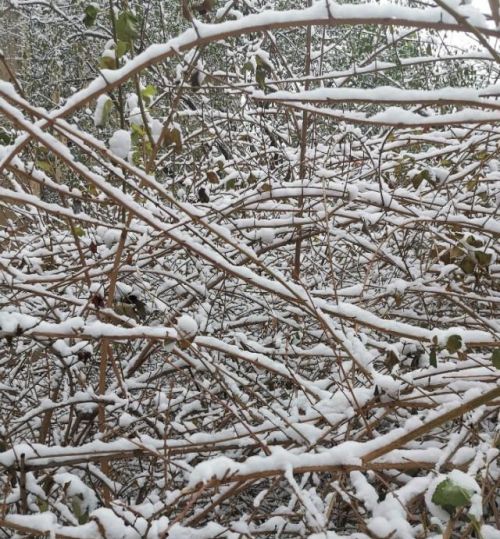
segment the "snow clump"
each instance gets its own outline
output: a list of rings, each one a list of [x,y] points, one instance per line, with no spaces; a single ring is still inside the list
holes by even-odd
[[[119,157],[124,159],[127,158],[131,148],[131,136],[129,132],[121,129],[115,132],[109,140],[109,146],[112,153]]]
[[[176,325],[176,329],[180,337],[185,339],[188,338],[194,338],[198,330],[198,324],[191,316],[184,314],[178,320]]]

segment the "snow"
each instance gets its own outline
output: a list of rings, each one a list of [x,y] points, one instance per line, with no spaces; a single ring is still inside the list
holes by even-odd
[[[106,113],[105,111],[107,106],[109,107],[111,104],[111,98],[106,94],[101,94],[97,99],[96,107],[94,114],[94,124],[96,127],[100,127],[104,125]]]
[[[377,506],[378,502],[378,495],[374,487],[369,484],[364,475],[360,472],[356,471],[352,471],[350,474],[350,479],[352,484],[355,489],[356,493],[356,497],[363,503],[368,510],[373,512]]]
[[[170,528],[168,535],[169,539],[211,539],[218,536],[226,531],[226,528],[214,522],[211,522],[200,528],[192,528],[181,525],[177,523]]]
[[[122,159],[126,159],[130,151],[131,147],[131,136],[129,132],[121,129],[116,131],[115,131],[109,141],[110,150],[116,155]]]
[[[117,86],[126,80],[141,65],[159,63],[183,50],[188,50],[198,45],[203,41],[211,41],[221,39],[229,34],[242,34],[250,30],[254,32],[273,28],[298,26],[311,23],[337,25],[347,22],[365,24],[372,24],[376,23],[407,26],[414,24],[446,29],[459,28],[459,25],[451,15],[439,8],[429,8],[421,9],[391,4],[379,4],[371,3],[355,5],[341,5],[328,1],[327,3],[317,2],[310,7],[303,10],[271,11],[248,15],[236,20],[213,24],[197,22],[196,29],[189,29],[179,36],[162,45],[154,44],[136,57],[130,60],[120,69],[102,71],[102,77],[98,77],[86,88],[75,94],[67,100],[64,106],[54,112],[52,116],[59,116],[76,107],[80,107],[103,92],[106,86]],[[458,9],[465,11],[470,21],[486,33],[495,35],[480,12],[469,6],[462,6]]]
[[[163,123],[158,120],[158,119],[155,118],[150,121],[150,128],[154,143],[158,143],[160,137],[163,130]]]
[[[362,102],[426,104],[442,103],[473,104],[477,106],[483,106],[487,109],[498,109],[497,103],[493,100],[486,100],[481,98],[481,92],[471,88],[450,88],[434,89],[430,91],[424,90],[408,90],[395,87],[381,86],[373,89],[351,88],[322,88],[294,93],[285,91],[278,91],[267,94],[259,90],[253,92],[252,97],[259,100],[289,102],[293,101],[302,102]]]
[[[86,323],[81,317],[69,318],[60,323],[51,323],[42,321],[38,318],[28,315],[14,312],[0,311],[0,336],[16,335],[19,330],[25,335],[42,336],[64,336],[76,338],[94,337],[92,338],[108,337],[112,339],[145,338],[177,340],[177,332],[171,328],[152,326],[136,326],[132,329],[98,321]]]
[[[368,528],[375,536],[380,538],[384,537],[393,536],[395,531],[394,526],[384,517],[380,516],[369,519],[367,524]]]
[[[130,538],[139,539],[140,535],[132,528],[126,527],[122,519],[116,515],[112,509],[102,507],[92,512],[91,517],[99,523],[99,527],[102,528],[107,539],[121,539]]]
[[[8,515],[7,520],[16,524],[33,528],[44,532],[48,532],[55,529],[57,519],[56,515],[51,512],[47,511],[36,515],[30,515],[12,514]]]
[[[176,329],[179,335],[183,338],[192,338],[197,334],[198,330],[198,325],[194,318],[186,314],[182,314],[178,319],[176,325]]]
[[[257,233],[257,238],[260,239],[263,243],[268,245],[273,243],[275,238],[275,233],[273,229],[269,228],[261,228]]]
[[[500,112],[494,111],[483,111],[470,108],[464,108],[457,112],[442,114],[435,114],[431,116],[425,117],[400,107],[389,107],[382,111],[371,115],[360,112],[350,112],[339,109],[332,109],[324,107],[319,108],[312,105],[290,101],[287,106],[306,111],[329,118],[333,121],[347,122],[355,124],[378,126],[389,126],[402,128],[407,127],[421,127],[457,126],[468,124],[477,124],[482,123],[486,124],[498,122],[500,118]]]
[[[284,180],[280,166],[270,171],[258,151],[221,158],[224,179],[246,180],[245,166],[257,180],[226,194],[223,183],[212,187],[210,207],[184,200],[205,179],[189,170],[191,153],[171,157],[171,148],[155,148],[157,170],[142,170],[131,157],[132,139],[126,128],[114,132],[106,145],[63,116],[97,99],[94,126],[103,128],[112,91],[133,77],[147,79],[147,68],[168,60],[191,61],[211,42],[253,33],[249,59],[260,58],[279,75],[278,57],[262,48],[273,42],[279,29],[314,26],[347,24],[382,25],[406,28],[393,37],[410,36],[414,28],[457,29],[460,25],[446,10],[377,3],[351,5],[320,1],[305,10],[262,11],[211,24],[199,21],[181,35],[150,47],[115,70],[103,70],[90,85],[51,113],[29,107],[11,85],[0,83],[2,113],[23,132],[11,146],[0,147],[0,167],[7,167],[0,197],[21,207],[20,217],[31,225],[19,245],[10,245],[17,233],[1,229],[0,284],[13,291],[0,308],[0,337],[4,338],[0,388],[9,419],[0,431],[9,444],[0,456],[2,471],[17,478],[23,453],[30,512],[49,495],[54,513],[5,516],[44,531],[86,539],[103,534],[112,539],[290,534],[335,539],[338,533],[326,530],[337,494],[349,504],[357,500],[371,535],[408,539],[422,535],[422,525],[408,518],[408,508],[425,493],[426,505],[438,525],[450,517],[430,502],[437,483],[447,477],[473,493],[468,512],[481,522],[484,475],[499,476],[490,402],[452,421],[448,416],[499,385],[489,357],[498,344],[498,321],[466,308],[442,316],[442,303],[498,304],[489,287],[500,269],[495,259],[481,274],[454,280],[458,265],[433,260],[425,241],[431,236],[439,248],[454,244],[456,231],[471,231],[493,251],[500,224],[493,198],[470,202],[495,190],[497,163],[483,164],[482,151],[496,152],[499,85],[477,89],[406,90],[398,87],[362,88],[341,87],[359,69],[354,64],[332,75],[339,86],[300,91],[305,79],[298,75],[297,91],[266,94],[230,80],[230,92],[242,92],[241,111],[217,111],[209,96],[215,88],[196,94],[204,110],[173,110],[168,125],[184,128],[183,147],[206,136],[208,151],[199,172],[212,170],[220,148],[209,148],[210,140],[232,140],[246,121],[253,141],[261,123],[280,114],[286,107],[254,111],[252,99],[287,101],[287,114],[301,129],[300,110],[321,114],[335,129],[327,142],[318,129],[305,152],[312,173],[298,182],[295,172]],[[142,324],[98,306],[118,268],[115,300],[135,292],[152,306]],[[136,93],[126,95],[125,125],[148,123],[154,142],[158,142],[166,121],[161,102],[142,115]],[[29,160],[39,144],[82,181],[75,190],[57,182]],[[242,513],[218,523],[224,504],[212,511],[211,503],[230,493],[236,479],[253,488],[241,496]],[[280,127],[276,134],[287,167],[297,167],[302,155],[295,135]],[[30,176],[62,196],[55,204],[25,191],[17,177]],[[499,34],[476,10],[455,0],[449,4],[489,36]],[[295,239],[304,230],[301,279],[290,279]],[[74,522],[70,502],[91,513],[88,525],[61,526],[54,520]],[[399,66],[369,58],[359,72],[371,73]],[[415,188],[404,183],[420,170],[429,170],[433,179]],[[448,195],[469,176],[481,180],[477,190]],[[322,477],[339,472],[343,475],[323,500]],[[443,351],[453,334],[461,338],[460,356]],[[37,482],[48,466],[55,482],[50,493]],[[116,499],[103,508],[98,485],[108,485]],[[344,103],[391,104],[377,113],[370,107],[349,110]],[[6,504],[21,500],[21,487],[7,485]],[[411,160],[411,171],[397,184],[395,168]],[[407,105],[436,104],[426,118]],[[130,505],[121,494],[142,491],[141,503]],[[390,488],[385,496],[378,495],[379,469]],[[48,422],[51,430],[44,443],[37,443],[40,427]],[[193,133],[187,128],[202,116],[210,122]],[[480,442],[468,436],[469,426],[481,425]],[[405,65],[434,62],[432,57],[400,60]],[[438,348],[438,367],[428,366],[430,349]],[[445,102],[458,107],[448,114],[434,113]],[[387,131],[384,126],[416,126],[429,128]],[[68,223],[79,223],[78,242],[69,232]],[[116,256],[119,239],[126,236],[122,260]],[[497,537],[489,525],[482,525],[485,539]],[[106,477],[104,457],[116,473]],[[82,209],[72,211],[71,197],[81,202]],[[358,257],[356,271],[344,253]],[[388,353],[395,355],[394,365],[386,366]],[[267,492],[275,477],[281,487]],[[345,126],[345,122],[385,129]],[[106,385],[98,376],[107,367]],[[100,411],[95,425],[86,422]],[[72,145],[64,145],[59,128]],[[438,436],[446,419],[446,436]]]
[[[116,230],[110,229],[105,229],[104,234],[103,232],[102,238],[105,244],[108,248],[108,249],[112,247],[113,245],[118,243],[121,235],[121,232]]]
[[[489,525],[482,525],[480,530],[481,534],[484,539],[500,539],[500,530],[496,529],[493,527]]]
[[[82,514],[86,512],[91,512],[97,507],[97,498],[93,491],[78,477],[76,475],[65,472],[63,473],[57,473],[52,476],[54,482],[64,487],[65,495],[77,498],[77,503],[78,503]]]

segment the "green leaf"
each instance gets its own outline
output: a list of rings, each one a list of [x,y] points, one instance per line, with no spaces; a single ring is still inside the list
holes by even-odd
[[[36,167],[42,170],[48,174],[50,175],[54,175],[54,169],[52,165],[49,161],[45,160],[38,160],[36,163]]]
[[[145,133],[145,131],[143,127],[137,124],[131,124],[131,128],[132,134],[135,134],[142,137]]]
[[[477,248],[483,246],[483,242],[482,241],[477,239],[473,236],[468,236],[466,240],[466,243],[472,246]]]
[[[490,156],[491,155],[487,152],[483,150],[478,152],[474,155],[474,158],[478,160],[484,160],[489,158]]]
[[[112,109],[113,103],[114,102],[110,99],[106,101],[103,107],[103,111],[102,118],[104,123],[106,123],[109,117],[111,111]]]
[[[252,63],[248,61],[243,66],[241,71],[244,73],[248,71],[249,72],[253,73],[254,69],[254,67]]]
[[[144,140],[143,149],[144,151],[147,156],[151,156],[152,152],[152,146],[149,140],[145,141]]]
[[[450,160],[448,159],[444,159],[440,162],[440,166],[445,167],[452,167],[454,163]]]
[[[478,539],[484,539],[481,533],[481,524],[474,515],[468,514],[467,516],[469,519]]]
[[[82,510],[81,505],[81,497],[79,500],[79,496],[73,496],[71,503],[73,512],[76,517],[78,520],[79,524],[84,524],[88,522],[89,520],[89,514],[87,509],[84,513]]]
[[[260,68],[264,69],[268,74],[272,73],[272,67],[259,55],[258,54],[255,58],[257,69]]]
[[[131,129],[132,133],[131,136],[133,144],[136,145],[141,141],[145,134],[145,132],[144,128],[136,124],[131,124]]]
[[[400,181],[407,177],[409,165],[402,160],[402,161],[397,164],[394,168],[393,172],[396,179]]]
[[[458,351],[462,346],[462,340],[461,336],[457,335],[451,335],[447,340],[446,344],[446,348],[449,353],[452,354]]]
[[[257,82],[260,89],[264,90],[266,86],[266,71],[262,66],[258,66],[256,72],[255,76],[256,82]]]
[[[7,133],[2,131],[1,133],[0,131],[0,144],[4,145],[8,145],[12,143],[14,141],[15,137],[12,136]]]
[[[448,478],[437,485],[437,486],[432,497],[432,502],[439,506],[440,506],[450,513],[452,513],[454,509],[462,507],[469,504],[473,493],[457,484]]]
[[[85,236],[85,231],[79,226],[75,226],[73,229],[74,233],[77,237],[81,237]]]
[[[475,251],[475,256],[477,261],[479,265],[483,267],[488,266],[490,265],[492,258],[491,254],[484,252],[479,251]]]
[[[86,8],[85,7],[84,14],[83,24],[88,28],[94,25],[98,14],[98,8],[93,4],[89,4]]]
[[[140,166],[142,162],[142,156],[140,151],[137,150],[133,152],[132,157],[132,161],[136,166]]]
[[[121,58],[123,56],[128,52],[129,48],[129,43],[125,41],[121,41],[119,40],[116,45],[115,50],[115,54],[117,59]]]
[[[142,98],[148,102],[157,94],[157,91],[154,85],[148,84],[145,88],[141,90],[141,94]]]
[[[425,169],[420,172],[414,176],[413,175],[412,182],[413,186],[415,189],[419,187],[423,180],[429,181],[432,179],[428,170]]]
[[[99,62],[99,67],[102,69],[116,69],[117,65],[116,64],[116,59],[113,52],[113,54],[111,54],[107,51],[105,51]]]
[[[466,185],[466,189],[469,191],[472,191],[476,189],[478,184],[478,180],[476,179],[472,179],[474,180],[469,180]]]
[[[72,509],[75,516],[79,519],[82,513],[81,509],[81,505],[80,502],[76,496],[72,498]]]
[[[133,40],[139,35],[138,22],[137,18],[129,11],[123,11],[119,16],[116,22],[116,35],[118,40],[128,42]]]
[[[466,257],[461,261],[460,266],[460,267],[464,273],[468,274],[472,274],[474,271],[475,267],[475,263],[470,257]]]
[[[87,511],[83,513],[78,517],[78,521],[80,525],[87,524],[85,523],[89,522],[89,515],[88,511]]]
[[[49,507],[49,505],[47,501],[43,500],[40,498],[37,499],[39,510],[40,512],[44,512],[48,511]]]
[[[492,359],[492,363],[495,368],[500,369],[500,348],[498,348],[493,351],[491,359]]]

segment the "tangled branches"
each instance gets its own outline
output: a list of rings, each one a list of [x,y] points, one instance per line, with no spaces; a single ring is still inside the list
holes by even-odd
[[[498,528],[499,374],[499,273],[500,135],[496,55],[490,51],[422,56],[419,49],[395,63],[385,54],[409,49],[415,29],[387,37],[386,26],[466,31],[486,41],[499,33],[461,7],[429,10],[392,5],[391,18],[383,6],[341,5],[326,2],[298,11],[235,12],[232,4],[214,14],[213,26],[192,19],[192,28],[169,41],[144,49],[133,11],[124,11],[113,21],[114,45],[106,45],[99,77],[51,111],[33,105],[17,85],[0,81],[0,112],[8,124],[9,143],[0,147],[2,213],[0,271],[1,525],[3,537],[49,534],[60,538],[291,537],[494,537]],[[409,69],[424,78],[428,63],[434,68],[472,61],[484,68],[482,89],[446,88],[413,89]],[[355,27],[383,36],[349,66],[333,70],[330,47],[340,34],[348,42]],[[284,53],[291,36],[303,49],[300,61]],[[397,85],[381,85],[385,73],[400,73]],[[87,12],[85,25],[94,25],[99,12]],[[95,111],[85,110],[97,98]]]

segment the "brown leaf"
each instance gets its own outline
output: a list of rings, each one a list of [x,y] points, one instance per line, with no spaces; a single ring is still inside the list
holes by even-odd
[[[182,153],[182,138],[179,129],[175,128],[169,129],[165,129],[164,134],[164,142],[167,146],[173,144],[175,147],[175,153]]]
[[[187,0],[181,0],[181,13],[183,17],[184,18],[189,21],[191,21],[193,17],[190,8],[189,8]]]
[[[215,2],[214,0],[205,0],[200,4],[199,5],[192,7],[201,15],[205,15],[209,12],[213,10]]]
[[[218,184],[219,182],[219,178],[216,172],[212,171],[208,171],[206,175],[207,177],[208,182],[212,184]]]
[[[496,25],[498,26],[500,22],[500,5],[499,0],[489,0],[490,10],[491,8],[492,17]]]

